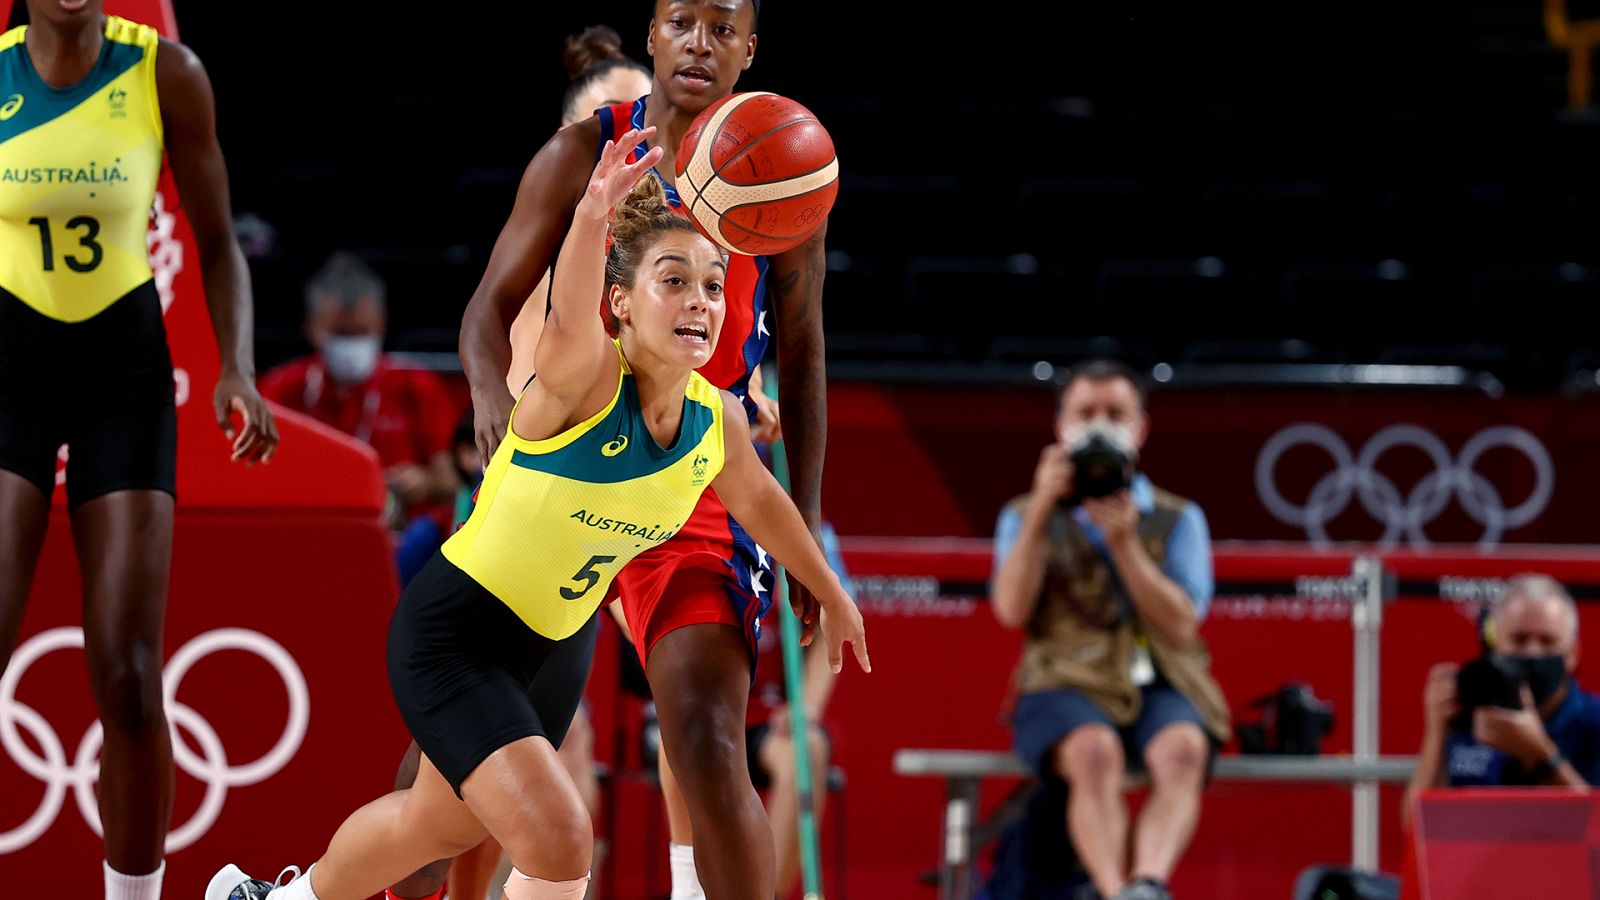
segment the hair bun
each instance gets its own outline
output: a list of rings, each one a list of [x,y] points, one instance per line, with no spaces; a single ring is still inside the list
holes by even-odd
[[[622,50],[622,39],[617,31],[607,26],[597,25],[587,28],[579,34],[570,36],[566,39],[563,54],[563,62],[569,79],[573,79],[595,64],[612,60],[627,59]]]
[[[648,229],[656,222],[675,215],[669,206],[662,183],[655,174],[647,172],[614,209],[612,219],[612,235],[614,240],[626,243],[636,234]]]

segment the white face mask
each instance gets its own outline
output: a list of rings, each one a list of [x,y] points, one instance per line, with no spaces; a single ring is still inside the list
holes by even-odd
[[[342,384],[359,384],[366,381],[373,373],[381,355],[381,339],[375,335],[358,336],[330,336],[324,341],[320,352],[329,377]]]
[[[1130,457],[1137,458],[1134,439],[1134,430],[1131,425],[1115,422],[1108,418],[1097,418],[1070,424],[1063,428],[1060,437],[1062,442],[1070,452],[1081,446],[1096,434],[1104,436],[1110,443],[1126,452]]]

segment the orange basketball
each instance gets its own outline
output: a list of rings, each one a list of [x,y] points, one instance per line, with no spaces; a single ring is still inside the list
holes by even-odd
[[[748,255],[772,255],[799,245],[813,234],[831,210],[837,192],[838,164],[830,135],[811,112],[794,101],[768,92],[736,93],[711,105],[697,117],[680,145],[676,159],[676,186],[683,204],[701,232],[728,251]]]

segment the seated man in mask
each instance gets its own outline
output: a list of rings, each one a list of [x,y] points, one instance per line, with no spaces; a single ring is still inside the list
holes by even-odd
[[[998,622],[1026,633],[1013,722],[1017,754],[1050,786],[1069,785],[1065,825],[1092,884],[1078,896],[1112,900],[1170,900],[1166,883],[1195,830],[1212,750],[1230,736],[1227,703],[1209,671],[1209,654],[1198,632],[1213,590],[1211,551],[1205,515],[1196,504],[1159,489],[1135,465],[1149,428],[1142,382],[1128,366],[1112,360],[1091,360],[1074,367],[1062,390],[1055,421],[1057,441],[1042,452],[1030,492],[1008,503],[997,524],[992,600]],[[1150,794],[1132,826],[1123,794],[1125,772],[1132,767],[1149,774]]]
[[[431,371],[395,365],[382,348],[387,325],[385,284],[375,272],[351,254],[337,252],[307,282],[305,334],[316,352],[275,367],[259,380],[262,396],[370,444],[380,459],[395,508],[392,518],[398,526],[422,514],[440,518],[439,529],[447,528],[455,495],[463,481],[450,453],[452,436],[459,413],[440,377]]]
[[[1504,596],[1491,612],[1485,642],[1515,701],[1515,708],[1485,702],[1467,709],[1459,685],[1462,666],[1452,662],[1439,663],[1431,668],[1423,694],[1425,733],[1405,808],[1421,789],[1448,786],[1516,785],[1554,785],[1585,789],[1600,780],[1600,697],[1581,688],[1572,677],[1578,663],[1578,616],[1572,597],[1558,582],[1546,575],[1526,574],[1509,579]]]

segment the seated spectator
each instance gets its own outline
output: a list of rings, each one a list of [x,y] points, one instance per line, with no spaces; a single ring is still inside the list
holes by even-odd
[[[1062,391],[1055,425],[1058,442],[1043,449],[1031,492],[1010,502],[997,525],[992,596],[994,612],[1002,625],[1026,631],[1014,719],[1016,752],[1043,778],[1068,783],[1067,830],[1092,884],[1079,896],[1147,900],[1170,897],[1165,885],[1194,832],[1211,754],[1230,734],[1226,703],[1209,670],[1209,656],[1197,632],[1212,594],[1213,578],[1207,521],[1196,504],[1159,490],[1135,466],[1148,430],[1144,393],[1135,373],[1117,361],[1097,360],[1076,367]],[[1150,778],[1150,795],[1131,834],[1122,787],[1127,766],[1144,771]]]
[[[1518,709],[1485,704],[1467,709],[1457,683],[1462,666],[1452,662],[1438,663],[1430,670],[1423,694],[1425,733],[1408,794],[1407,815],[1418,792],[1425,788],[1492,785],[1558,785],[1584,789],[1600,780],[1600,698],[1580,687],[1573,678],[1578,661],[1578,618],[1573,599],[1559,583],[1546,575],[1523,574],[1509,580],[1503,598],[1493,607],[1486,634],[1487,649],[1520,678]]]
[[[307,282],[305,333],[315,352],[272,369],[262,377],[259,388],[265,397],[372,445],[384,467],[387,485],[398,510],[397,525],[403,525],[422,513],[436,513],[446,526],[461,479],[449,448],[458,413],[441,379],[433,372],[396,365],[382,349],[386,328],[386,288],[381,278],[351,254],[337,253]]]

